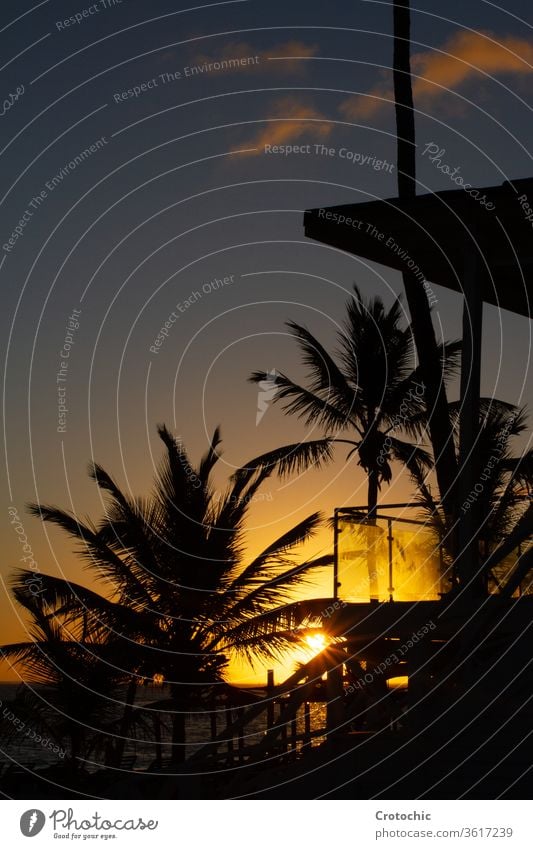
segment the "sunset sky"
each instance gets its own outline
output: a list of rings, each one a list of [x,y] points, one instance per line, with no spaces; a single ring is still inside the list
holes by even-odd
[[[217,424],[222,426],[224,455],[219,482],[251,457],[285,443],[318,436],[273,405],[256,425],[258,389],[246,381],[251,371],[277,369],[302,380],[305,375],[284,322],[297,320],[332,348],[354,281],[366,295],[379,293],[388,304],[402,289],[400,275],[303,238],[304,209],[395,196],[396,170],[376,163],[395,163],[394,111],[391,102],[392,10],[380,0],[294,0],[290,3],[235,0],[192,8],[176,0],[80,2],[4,0],[0,25],[3,61],[1,278],[4,296],[1,339],[4,368],[4,517],[2,525],[2,642],[23,638],[24,624],[8,596],[5,581],[22,554],[7,508],[17,508],[39,569],[89,582],[67,539],[24,513],[26,501],[45,501],[97,519],[101,510],[100,496],[85,471],[94,458],[133,494],[148,494],[161,449],[155,423],[165,422],[198,460]],[[495,3],[418,0],[413,11],[413,66],[417,124],[419,193],[456,187],[422,152],[430,142],[445,150],[442,159],[474,185],[486,186],[531,175],[531,96],[533,76],[533,40],[529,0],[509,0],[501,10]],[[335,465],[281,483],[273,477],[250,512],[249,549],[252,554],[317,508],[329,517],[334,507],[366,502],[365,478],[353,458],[347,466],[342,450]],[[528,320],[485,307],[483,393],[517,404],[531,403],[530,328]],[[436,286],[434,320],[445,338],[458,338],[461,326],[461,297]],[[394,485],[380,495],[383,501],[405,501],[412,491],[407,477],[398,467]],[[326,528],[309,548],[311,554],[331,550],[331,532]],[[300,145],[298,153],[265,152],[265,145]],[[307,594],[329,595],[331,575]],[[66,413],[59,421],[58,386],[64,390]],[[157,336],[173,312],[177,315],[163,338]]]

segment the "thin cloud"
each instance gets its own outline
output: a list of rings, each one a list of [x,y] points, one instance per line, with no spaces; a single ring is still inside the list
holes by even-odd
[[[250,155],[263,153],[265,144],[277,145],[293,143],[310,139],[319,140],[328,138],[334,126],[312,105],[295,96],[287,96],[278,100],[271,112],[266,118],[267,124],[256,134],[257,135],[238,147],[257,148],[257,151],[250,151]]]
[[[509,74],[524,76],[533,72],[533,44],[525,40],[511,36],[500,38],[488,32],[475,33],[458,31],[440,49],[414,54],[412,58],[413,82],[413,95],[416,103],[430,109],[433,102],[458,89],[473,78],[479,78],[480,74],[500,75]],[[379,113],[394,100],[393,88],[390,83],[380,82],[365,95],[350,97],[341,104],[340,109],[343,115],[350,120],[368,119]]]
[[[307,45],[298,41],[290,41],[273,47],[262,54],[262,58],[269,63],[267,70],[270,72],[276,71],[286,75],[287,72],[304,74],[309,68],[302,59],[310,58],[316,55],[319,49],[317,45]]]
[[[267,50],[259,50],[249,43],[242,41],[227,42],[220,50],[212,54],[203,53],[194,55],[188,65],[200,66],[211,65],[231,60],[243,60],[256,58],[257,62],[242,65],[233,68],[211,71],[211,73],[223,73],[244,71],[260,73],[303,74],[307,71],[306,63],[302,60],[316,55],[318,51],[318,46],[306,44],[299,41],[293,40],[273,46]]]

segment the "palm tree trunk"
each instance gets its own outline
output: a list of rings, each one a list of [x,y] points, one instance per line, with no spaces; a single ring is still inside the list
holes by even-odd
[[[442,504],[450,526],[453,518],[453,487],[457,472],[457,459],[455,453],[452,428],[442,370],[441,356],[438,348],[429,305],[422,283],[411,273],[403,273],[403,281],[411,317],[414,339],[426,389],[425,405],[429,416],[429,431],[435,459],[435,469]],[[416,160],[415,129],[410,62],[410,17],[409,0],[394,0],[394,83],[397,135],[398,194],[400,199],[407,200],[416,196]]]

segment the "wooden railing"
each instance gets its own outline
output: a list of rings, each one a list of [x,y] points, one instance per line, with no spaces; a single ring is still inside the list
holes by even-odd
[[[328,680],[322,681],[323,674],[327,674],[328,678],[345,656],[337,649],[332,646],[310,661],[279,685],[268,689],[264,699],[246,709],[240,708],[235,719],[229,721],[225,729],[187,759],[187,766],[200,766],[224,763],[229,764],[258,760],[268,756],[290,755],[295,756],[303,747],[310,746],[313,740],[325,737],[327,730],[326,709],[322,727],[312,730],[311,725],[311,704],[323,702],[325,706],[331,696]],[[259,732],[255,729],[248,736],[247,731],[262,715],[265,719],[265,728],[259,741],[249,745],[245,743],[246,737],[257,737]],[[298,724],[303,725],[303,731],[298,730]]]

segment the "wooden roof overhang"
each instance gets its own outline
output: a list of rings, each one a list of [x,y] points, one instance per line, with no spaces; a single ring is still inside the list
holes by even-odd
[[[533,179],[524,179],[491,187],[469,190],[478,193],[477,198],[471,197],[463,188],[416,196],[408,201],[395,198],[306,210],[304,217],[305,235],[314,240],[340,249],[369,261],[402,271],[412,271],[429,282],[462,293],[465,263],[473,251],[478,257],[476,278],[483,301],[531,319],[533,307]]]

